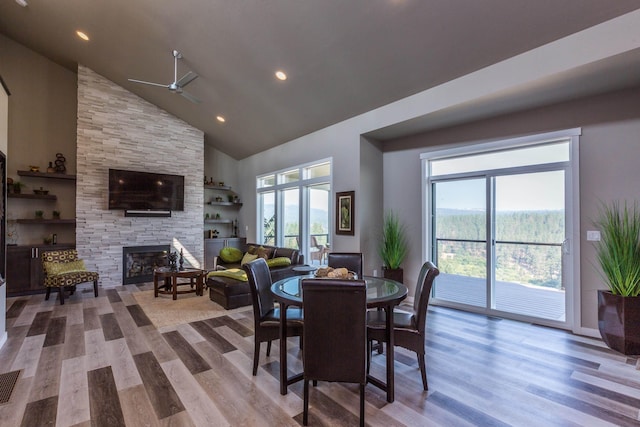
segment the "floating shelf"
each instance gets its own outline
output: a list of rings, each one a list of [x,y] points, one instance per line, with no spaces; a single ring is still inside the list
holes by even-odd
[[[229,202],[217,202],[213,201],[208,203],[206,203],[210,205],[223,206],[232,206],[241,207],[242,205],[242,203]]]
[[[54,195],[48,195],[50,194],[45,195],[29,194],[17,193],[19,194],[13,193],[8,193],[7,196],[9,198],[13,198],[34,199],[55,200],[56,200],[58,196]]]
[[[206,184],[204,187],[206,189],[216,190],[227,191],[233,191],[231,187],[227,186],[223,186]]]
[[[77,220],[73,219],[41,219],[36,218],[32,219],[18,219],[16,223],[23,224],[75,224]]]
[[[207,219],[203,221],[207,224],[230,224],[234,221],[227,219]]]
[[[52,173],[34,172],[30,171],[18,170],[17,173],[20,176],[36,177],[41,178],[53,179],[76,180],[76,175],[67,174],[63,173]]]

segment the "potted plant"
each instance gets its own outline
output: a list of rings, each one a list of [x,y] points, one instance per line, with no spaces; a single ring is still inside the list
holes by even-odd
[[[404,226],[400,221],[397,215],[391,211],[385,214],[383,225],[381,240],[379,248],[379,254],[383,262],[383,276],[403,283],[403,271],[401,265],[407,255],[408,249],[407,240]]]
[[[16,194],[21,194],[21,188],[25,186],[24,184],[19,181],[14,181],[13,184],[13,193]]]
[[[55,219],[59,219],[61,218],[61,214],[60,211],[54,210],[52,213],[53,218]]]
[[[640,209],[636,201],[632,206],[614,201],[611,205],[602,204],[599,216],[595,224],[600,228],[601,238],[596,247],[598,261],[602,276],[609,290],[598,290],[598,325],[603,340],[609,347],[626,355],[640,355],[640,284]]]
[[[41,210],[36,210],[35,213],[35,217],[38,219],[42,219],[43,217],[44,212]]]

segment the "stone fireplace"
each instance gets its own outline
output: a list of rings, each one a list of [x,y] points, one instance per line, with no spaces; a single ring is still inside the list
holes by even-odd
[[[135,246],[122,248],[123,262],[123,277],[122,281],[123,285],[149,282],[153,281],[153,272],[156,267],[168,265],[167,256],[170,250],[170,245],[155,245],[153,246]]]

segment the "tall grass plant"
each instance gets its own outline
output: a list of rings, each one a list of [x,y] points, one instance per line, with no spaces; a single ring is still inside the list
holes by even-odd
[[[389,269],[399,269],[408,252],[408,246],[405,229],[403,225],[396,214],[390,211],[385,214],[383,222],[383,227],[380,247],[379,248],[379,254],[385,267]]]
[[[631,206],[625,201],[623,205],[615,200],[611,205],[601,204],[599,216],[595,223],[601,232],[601,239],[597,246],[597,259],[601,269],[601,273],[610,291],[614,294],[624,296],[640,296],[640,209],[636,201]]]

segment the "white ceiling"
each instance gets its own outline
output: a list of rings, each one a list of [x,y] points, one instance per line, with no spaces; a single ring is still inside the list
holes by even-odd
[[[29,0],[26,9],[9,0],[0,1],[0,33],[75,71],[78,62],[205,132],[206,142],[239,159],[478,70],[639,8],[640,0],[188,0]],[[632,52],[507,93],[500,93],[451,110],[386,127],[370,134],[378,139],[386,139],[503,113],[639,84],[640,53]],[[179,65],[179,77],[191,69],[200,75],[185,90],[203,101],[197,105],[165,89],[131,83],[128,78],[170,83],[173,79],[173,58],[170,51],[177,49],[185,56]],[[284,69],[290,78],[282,83],[273,77],[276,69]],[[74,35],[79,28],[92,38],[84,43]],[[227,123],[221,124],[215,120],[216,115],[224,115]]]

